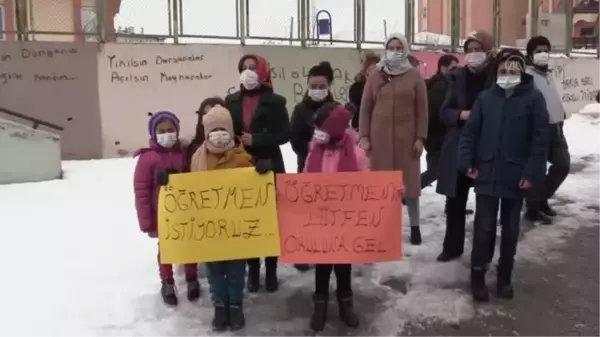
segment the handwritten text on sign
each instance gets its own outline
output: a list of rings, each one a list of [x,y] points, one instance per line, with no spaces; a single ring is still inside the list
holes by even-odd
[[[282,253],[282,261],[288,263],[343,263],[391,261],[401,259],[402,211],[402,172],[353,172],[352,173],[318,174],[294,174],[277,176],[278,206]]]
[[[273,174],[258,175],[253,168],[238,169],[171,175],[169,179],[169,185],[161,189],[159,199],[158,222],[161,259],[162,263],[186,263],[230,260],[269,256],[276,256],[280,254]]]

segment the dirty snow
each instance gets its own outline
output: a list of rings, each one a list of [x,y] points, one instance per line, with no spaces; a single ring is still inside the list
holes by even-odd
[[[164,308],[157,291],[159,286],[156,262],[156,242],[139,233],[133,206],[132,177],[135,162],[131,159],[71,161],[64,162],[65,180],[0,186],[0,221],[3,227],[0,261],[4,271],[0,286],[3,290],[1,335],[211,335],[210,322],[212,313],[205,279],[203,297],[199,303],[191,304],[184,299],[185,286],[180,274],[178,284],[182,299],[178,309]],[[407,324],[418,325],[436,321],[454,324],[474,316],[500,312],[491,305],[475,309],[466,290],[470,247],[462,259],[444,264],[434,262],[444,236],[443,199],[431,187],[424,190],[421,207],[424,244],[416,247],[409,245],[405,234],[403,261],[356,267],[354,280],[357,308],[362,317],[362,325],[358,333],[364,335],[397,335]],[[523,238],[519,246],[518,259],[547,264],[563,257],[553,251],[581,226],[598,226],[599,129],[596,114],[575,115],[564,125],[575,169],[551,202],[561,214],[555,226],[540,227],[523,224]],[[313,277],[312,272],[301,274],[289,266],[282,266],[279,273],[283,284],[279,293],[251,295],[246,303],[247,327],[242,333],[248,335],[307,335]],[[286,167],[294,172],[296,159],[288,146],[284,146]],[[340,322],[332,318],[324,334],[337,334]]]

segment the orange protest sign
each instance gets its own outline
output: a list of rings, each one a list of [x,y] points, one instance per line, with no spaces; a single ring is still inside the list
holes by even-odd
[[[354,263],[377,262],[400,260],[402,256],[402,172],[390,172],[353,172],[335,173],[281,174],[276,176],[278,220],[280,227],[281,261],[287,263]]]

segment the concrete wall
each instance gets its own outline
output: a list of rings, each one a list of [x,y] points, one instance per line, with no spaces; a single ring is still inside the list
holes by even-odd
[[[0,166],[0,184],[30,182],[42,181],[46,180],[57,179],[61,177],[61,153],[60,136],[40,130],[34,130],[21,124],[10,121],[6,119],[0,118],[0,158],[2,158]]]
[[[256,53],[270,61],[275,91],[287,97],[289,111],[300,100],[306,83],[306,73],[311,66],[321,61],[330,61],[335,69],[334,96],[342,102],[346,101],[348,88],[360,67],[360,53],[353,49],[331,48],[315,48],[303,49],[294,47],[211,45],[108,44],[100,46],[90,43],[85,44],[32,42],[28,43],[0,42],[0,106],[66,127],[62,137],[63,159],[77,159],[126,156],[140,147],[147,146],[148,138],[147,129],[148,113],[167,109],[178,114],[182,122],[182,136],[191,139],[197,120],[196,110],[204,98],[215,95],[224,96],[238,87],[237,62],[244,53]],[[566,108],[574,113],[593,100],[600,85],[598,59],[552,59],[557,86]],[[420,70],[426,78],[435,72],[437,60],[441,54],[436,52],[414,52],[421,63]]]
[[[48,42],[0,42],[0,106],[28,116],[46,121],[66,128],[62,135],[62,152],[65,159],[77,159],[96,158],[102,155],[101,131],[97,64],[99,56],[97,44],[54,43]],[[108,100],[111,96],[105,96]]]

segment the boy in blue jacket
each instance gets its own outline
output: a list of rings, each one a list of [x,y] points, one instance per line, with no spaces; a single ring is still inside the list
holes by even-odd
[[[520,214],[526,190],[543,181],[546,164],[548,116],[544,97],[534,86],[532,76],[525,73],[525,59],[519,50],[508,48],[501,51],[497,57],[497,81],[494,86],[480,94],[474,105],[470,116],[462,132],[459,143],[458,169],[473,180],[476,197],[476,209],[471,260],[471,290],[474,300],[480,302],[489,301],[488,289],[485,283],[485,274],[494,252],[498,211],[500,210],[501,233],[500,254],[497,275],[497,296],[509,299],[513,297],[511,278],[520,226]]]

